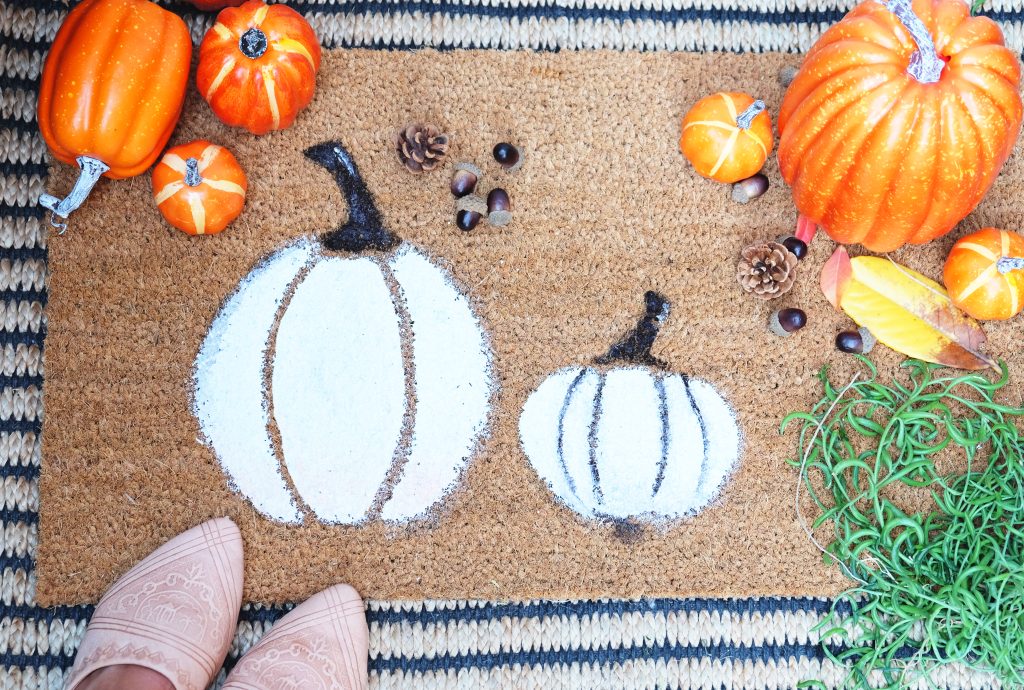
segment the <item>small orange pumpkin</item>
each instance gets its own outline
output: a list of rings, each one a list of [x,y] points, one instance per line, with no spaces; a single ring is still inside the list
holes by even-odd
[[[191,235],[214,234],[220,232],[238,216],[242,210],[247,189],[247,177],[229,149],[201,140],[169,149],[152,172],[153,193],[159,211],[170,224]]]
[[[731,183],[750,177],[760,171],[773,147],[773,137],[770,117],[763,102],[743,93],[721,92],[702,98],[688,111],[683,120],[680,142],[681,151],[702,176],[726,183]]]
[[[282,4],[267,5],[261,0],[251,0],[238,7],[224,9],[203,39],[197,74],[197,87],[216,115],[227,124],[246,128],[255,135],[290,127],[300,110],[309,104],[314,94],[315,76],[320,64],[321,52],[318,40],[308,22],[296,11]]]
[[[1024,309],[1024,237],[1016,233],[994,228],[986,228],[960,239],[953,247],[946,260],[943,277],[946,288],[955,305],[974,318],[982,320],[1003,320],[1012,318]]]
[[[971,15],[970,5],[962,0],[865,0],[824,33],[807,54],[781,105],[778,117],[780,139],[777,159],[782,177],[791,187],[797,209],[823,227],[834,240],[843,244],[859,243],[876,252],[891,252],[906,243],[923,244],[945,234],[979,204],[1013,150],[1024,114],[1020,92],[1021,68],[1016,54],[1006,47],[1001,29],[991,18]]]
[[[170,137],[180,115],[188,79],[192,45],[188,29],[178,16],[146,0],[86,0],[72,9],[56,34],[41,76],[37,110],[39,129],[53,156],[64,163],[79,165],[82,171],[73,191],[63,200],[47,194],[40,197],[40,204],[54,212],[50,222],[57,227],[67,227],[56,218],[64,219],[82,203],[99,177],[122,178],[139,175],[152,165]]]

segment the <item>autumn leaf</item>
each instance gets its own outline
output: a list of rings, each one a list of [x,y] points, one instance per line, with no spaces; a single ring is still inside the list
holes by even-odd
[[[850,258],[845,248],[840,247],[826,263],[821,273],[821,288],[833,306],[843,311],[859,325],[868,329],[880,342],[909,357],[953,367],[973,370],[998,367],[995,361],[980,350],[987,339],[978,322],[958,310],[952,303],[945,289],[936,282],[887,258],[868,256]]]

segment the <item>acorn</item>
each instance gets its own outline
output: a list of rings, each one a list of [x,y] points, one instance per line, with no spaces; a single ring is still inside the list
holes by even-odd
[[[493,149],[492,154],[495,160],[507,171],[514,171],[520,167],[523,159],[522,152],[518,147],[510,143],[504,142],[496,144]]]
[[[456,203],[456,225],[462,230],[467,232],[475,228],[479,223],[481,219],[487,212],[487,204],[485,200],[479,196],[474,194],[470,194],[458,199]]]
[[[806,314],[803,310],[796,308],[785,308],[774,311],[769,320],[769,330],[774,334],[781,337],[786,337],[803,328],[807,322],[807,318]]]
[[[732,199],[738,203],[742,204],[746,204],[763,195],[769,187],[769,182],[768,177],[761,173],[756,174],[733,184],[732,189]]]
[[[482,176],[482,172],[472,163],[463,162],[456,165],[451,182],[451,192],[457,199],[473,193],[479,180]]]
[[[795,78],[799,71],[799,67],[794,65],[786,65],[779,70],[778,79],[780,83],[784,88],[788,88]]]
[[[508,224],[512,218],[510,198],[507,192],[501,188],[494,188],[489,193],[487,197],[487,217],[490,224],[498,227],[502,227]]]
[[[482,217],[481,214],[475,211],[467,210],[459,210],[456,215],[456,224],[459,229],[465,232],[468,232],[474,229],[478,224]]]
[[[841,332],[837,335],[835,340],[836,348],[843,352],[853,354],[866,354],[870,353],[877,341],[867,328],[861,327],[855,331],[845,331]]]
[[[805,242],[795,237],[790,235],[778,239],[777,241],[782,244],[792,253],[796,256],[799,261],[805,258],[808,252],[808,247]]]

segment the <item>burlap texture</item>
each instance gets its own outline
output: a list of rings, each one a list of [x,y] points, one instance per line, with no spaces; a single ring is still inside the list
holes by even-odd
[[[373,598],[472,597],[492,599],[656,595],[686,596],[830,595],[847,586],[835,570],[826,568],[797,523],[792,508],[795,473],[784,464],[796,440],[777,436],[781,416],[818,400],[817,369],[834,362],[838,378],[852,370],[851,359],[833,351],[833,337],[850,323],[827,304],[817,287],[818,269],[834,247],[825,236],[816,241],[792,292],[770,304],[745,296],[735,283],[735,262],[741,247],[791,231],[796,213],[772,158],[765,170],[773,184],[766,196],[744,207],[729,200],[729,188],[698,178],[678,152],[679,121],[690,104],[714,90],[743,90],[762,98],[776,111],[782,96],[776,72],[797,58],[783,55],[334,51],[326,53],[314,102],[289,131],[258,138],[222,126],[193,92],[174,143],[202,137],[231,147],[250,177],[249,197],[243,217],[217,238],[190,238],[164,225],[152,202],[148,177],[100,184],[65,236],[50,243],[51,270],[38,599],[45,603],[95,600],[113,580],[162,541],[210,516],[230,514],[244,531],[247,553],[246,599],[261,601],[299,600],[327,585],[346,580]],[[190,413],[189,388],[196,351],[222,300],[260,258],[301,234],[333,229],[346,211],[331,177],[300,154],[305,147],[335,137],[352,151],[392,230],[446,266],[468,293],[490,336],[500,385],[488,440],[433,524],[406,529],[383,526],[287,528],[268,522],[231,489]],[[716,506],[668,532],[651,531],[626,542],[610,527],[593,527],[554,502],[520,450],[516,424],[525,398],[550,373],[567,365],[587,363],[636,322],[647,289],[662,291],[674,306],[653,351],[673,367],[715,384],[736,408],[745,438],[743,462]],[[485,167],[484,189],[502,185],[511,195],[515,220],[502,230],[483,226],[469,235],[456,230],[448,185],[453,164],[464,159]],[[1020,221],[1022,160],[1018,149],[983,206],[951,237],[893,257],[936,278],[953,237],[986,224],[1012,227]],[[412,176],[398,162],[390,138],[404,123],[433,121],[454,136],[450,162],[432,175]],[[794,338],[780,339],[766,331],[769,312],[785,305],[806,309],[810,324]],[[987,326],[992,351],[1020,370],[1019,322]],[[494,143],[505,140],[520,144],[527,158],[519,172],[503,173],[489,156]],[[67,190],[72,172],[63,166],[50,180],[51,189]],[[882,348],[873,358],[890,371],[902,358]]]

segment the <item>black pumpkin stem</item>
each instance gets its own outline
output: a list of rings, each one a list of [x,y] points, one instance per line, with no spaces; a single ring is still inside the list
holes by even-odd
[[[655,366],[664,368],[668,365],[651,354],[651,349],[663,323],[670,313],[670,302],[662,295],[653,291],[649,291],[644,294],[645,314],[637,323],[636,327],[617,342],[611,346],[606,354],[595,359],[596,364],[607,364],[615,362],[623,362]]]
[[[351,156],[340,142],[330,141],[306,149],[304,153],[310,159],[333,173],[337,184],[347,202],[349,210],[348,220],[338,228],[323,235],[320,242],[330,250],[358,253],[373,249],[384,251],[394,248],[401,240],[386,228],[382,217]]]

